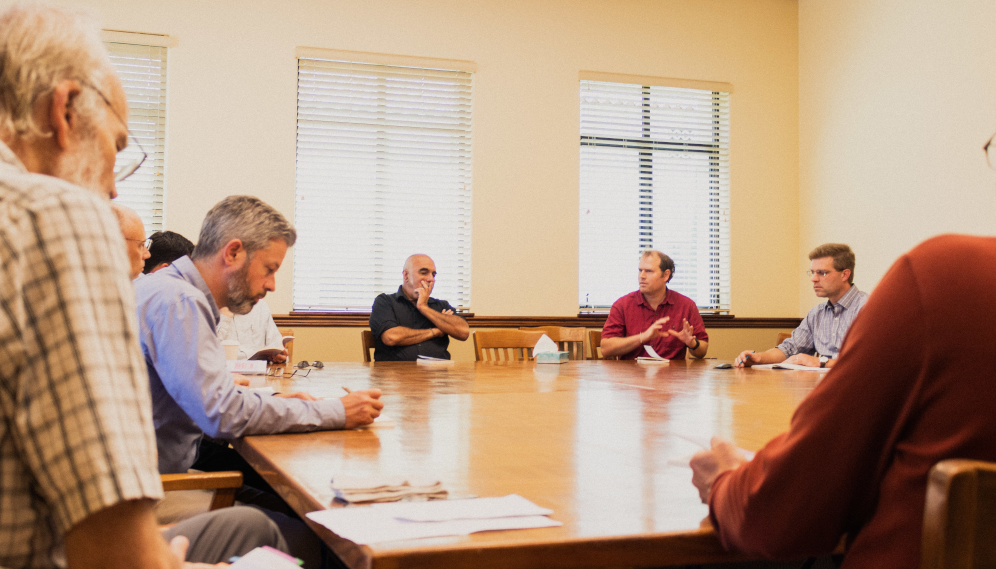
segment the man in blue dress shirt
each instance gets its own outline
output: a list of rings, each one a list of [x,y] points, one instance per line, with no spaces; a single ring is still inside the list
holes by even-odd
[[[791,336],[776,347],[760,353],[749,350],[743,352],[735,359],[735,366],[742,367],[757,364],[787,363],[815,367],[833,367],[844,337],[851,324],[867,300],[868,294],[860,291],[853,285],[855,256],[847,244],[828,243],[818,247],[809,254],[811,266],[808,272],[817,296],[829,300],[812,309]]]
[[[247,314],[256,302],[275,289],[275,276],[289,247],[295,243],[296,231],[280,212],[252,196],[229,196],[213,207],[204,220],[197,245],[191,256],[180,258],[167,268],[135,281],[141,342],[148,369],[152,396],[160,473],[184,472],[197,462],[202,437],[232,439],[249,435],[351,428],[368,424],[381,413],[380,390],[357,391],[338,399],[315,400],[306,394],[265,395],[237,388],[226,366],[224,350],[216,335],[222,306],[237,314]]]

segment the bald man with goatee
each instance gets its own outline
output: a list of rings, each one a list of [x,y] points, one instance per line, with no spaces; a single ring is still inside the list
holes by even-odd
[[[369,322],[375,341],[375,361],[416,361],[420,355],[450,360],[448,349],[450,336],[464,342],[470,335],[469,326],[463,318],[457,315],[448,302],[430,297],[436,278],[436,268],[432,258],[423,254],[414,254],[406,260],[403,271],[403,283],[395,294],[381,294],[374,301]]]

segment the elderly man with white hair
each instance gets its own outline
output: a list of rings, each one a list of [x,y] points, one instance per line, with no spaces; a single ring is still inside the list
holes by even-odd
[[[129,261],[131,278],[135,279],[142,274],[144,267],[144,261],[151,256],[148,246],[149,239],[145,237],[144,223],[139,215],[129,207],[116,203],[112,203],[112,210],[116,215],[122,235],[126,243],[125,250]]]
[[[192,540],[189,552],[182,536],[167,543],[156,524],[153,506],[163,494],[157,466],[148,379],[137,339],[134,295],[122,237],[107,201],[116,195],[115,183],[139,164],[115,175],[115,156],[128,142],[126,97],[99,37],[99,28],[84,16],[41,6],[19,6],[0,12],[0,264],[4,268],[0,276],[0,386],[0,567],[148,568],[180,567],[185,555],[196,561],[217,562],[264,544],[287,548],[272,521],[251,508],[226,508],[221,514],[206,514],[175,526],[167,536],[181,535]]]

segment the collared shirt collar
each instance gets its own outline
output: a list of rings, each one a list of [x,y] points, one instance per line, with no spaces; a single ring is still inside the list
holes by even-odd
[[[0,141],[0,162],[15,168],[22,173],[27,173],[29,172],[17,156],[4,142]]]
[[[666,288],[665,295],[664,299],[658,307],[669,304],[673,304],[671,296],[671,290],[668,288]],[[651,306],[647,303],[646,298],[640,291],[637,291],[639,298],[639,304],[644,306],[652,310]]]
[[[849,290],[839,299],[836,305],[828,300],[826,305],[830,310],[835,310],[836,306],[840,306],[844,309],[848,309],[858,296],[858,290],[855,285],[851,285]]]
[[[204,294],[207,299],[213,315],[215,326],[220,322],[221,315],[220,311],[210,290],[199,271],[192,261],[187,255],[176,260],[168,267],[161,270],[174,272],[181,278],[194,286]]]

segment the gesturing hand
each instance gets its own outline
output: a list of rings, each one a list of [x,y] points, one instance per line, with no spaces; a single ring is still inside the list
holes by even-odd
[[[662,330],[664,326],[669,321],[670,317],[664,317],[654,322],[648,329],[641,333],[639,337],[642,345],[650,341],[659,337],[663,334]]]
[[[683,325],[681,330],[673,330],[669,329],[668,333],[682,341],[685,345],[690,347],[694,342],[694,328],[688,323],[687,319],[683,319]]]

